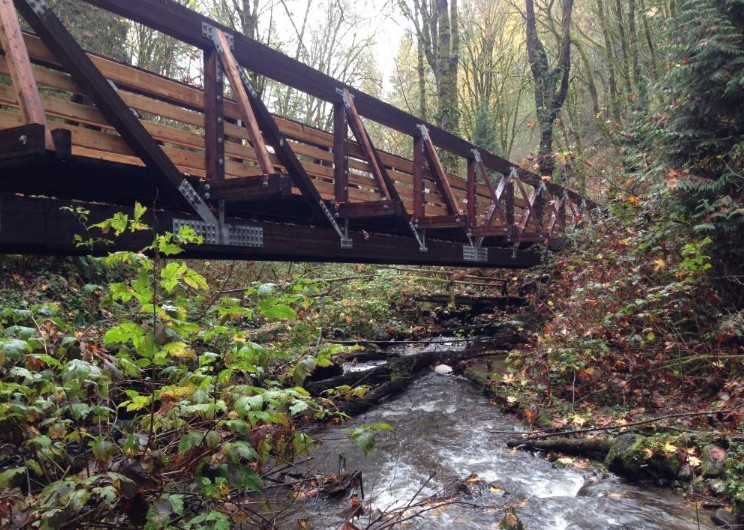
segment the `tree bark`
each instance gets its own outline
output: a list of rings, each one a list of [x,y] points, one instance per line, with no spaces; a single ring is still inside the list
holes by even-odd
[[[555,166],[555,162],[552,151],[553,143],[553,131],[554,123],[560,112],[567,96],[570,76],[570,58],[571,38],[570,34],[573,0],[564,0],[562,12],[561,33],[561,45],[558,60],[554,67],[550,66],[547,52],[539,37],[537,30],[537,22],[534,6],[534,0],[526,0],[526,14],[527,48],[529,61],[535,84],[535,100],[538,122],[541,132],[541,138],[539,152],[539,160],[540,172],[542,176],[552,176]]]

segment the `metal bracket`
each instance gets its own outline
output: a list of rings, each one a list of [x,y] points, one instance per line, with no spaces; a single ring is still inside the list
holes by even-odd
[[[202,236],[207,244],[221,244],[231,246],[259,248],[263,248],[263,227],[257,226],[226,224],[222,225],[221,229],[203,221],[195,220],[173,219],[173,230],[175,234],[183,226],[187,226],[193,229],[196,234]],[[217,241],[221,234],[223,238],[223,242]]]
[[[417,127],[421,135],[421,136],[424,141],[428,141],[428,130],[426,126],[422,124],[418,124]]]
[[[463,245],[463,261],[480,262],[488,262],[488,248],[474,246],[472,245]]]
[[[347,96],[347,92],[344,89],[340,88],[336,88],[336,93],[341,96],[344,107],[348,110],[350,110],[351,106],[351,102]],[[350,94],[352,98],[354,96]]]
[[[216,33],[219,29],[205,22],[202,22],[202,31],[201,33],[203,37],[208,39],[215,43],[217,46],[219,53],[223,53],[221,47],[217,38]],[[234,37],[227,33],[223,32],[230,46],[230,49],[234,49]]]
[[[413,220],[409,216],[408,223],[411,230],[412,234],[418,243],[420,252],[428,252],[428,248],[426,246],[426,232],[424,229],[420,234]]]
[[[516,167],[513,166],[510,168],[510,172],[509,177],[518,180],[520,180],[520,178]]]
[[[174,219],[174,232],[181,226],[190,226],[195,232],[203,237],[205,243],[247,247],[263,247],[263,228],[254,226],[229,224],[225,223],[224,201],[219,202],[219,217],[215,216],[209,207],[187,179],[184,179],[178,189],[192,206],[202,221],[194,220]]]
[[[348,219],[343,230],[339,225],[336,218],[326,204],[324,200],[320,199],[319,204],[321,209],[339,236],[340,240],[340,247],[343,249],[351,249],[353,246],[353,241],[348,234]]]
[[[44,0],[27,0],[28,5],[30,6],[37,16],[41,17],[50,9]]]
[[[472,149],[471,152],[473,154],[473,158],[476,163],[480,164],[481,162],[481,157],[479,151],[476,149]]]

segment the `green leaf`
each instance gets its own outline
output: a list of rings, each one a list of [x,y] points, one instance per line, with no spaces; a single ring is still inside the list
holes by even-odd
[[[196,431],[192,431],[185,434],[180,440],[179,445],[178,453],[182,455],[191,449],[195,447],[199,446],[204,438],[204,434]]]
[[[309,407],[307,402],[303,401],[297,401],[289,408],[290,414],[294,415],[302,412],[308,409]]]
[[[147,210],[147,208],[138,202],[135,202],[134,209],[134,220],[136,221],[140,221],[142,217]]]
[[[284,304],[279,304],[273,299],[259,300],[257,304],[260,313],[269,320],[293,320],[297,318],[296,312],[289,306]]]
[[[0,488],[5,488],[9,486],[14,478],[26,472],[26,467],[17,467],[4,470],[0,475]]]
[[[33,349],[30,344],[23,340],[17,339],[8,339],[0,341],[0,352],[7,358],[13,360],[19,360],[24,354],[31,353]]]

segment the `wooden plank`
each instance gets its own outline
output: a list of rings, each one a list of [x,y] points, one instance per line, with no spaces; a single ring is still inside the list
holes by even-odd
[[[69,32],[52,11],[47,10],[41,18],[26,1],[18,0],[16,6],[23,16],[49,48],[54,50],[54,54],[81,87],[106,117],[136,154],[165,181],[177,189],[183,181],[183,176],[118,95],[107,80],[95,66]],[[182,204],[190,208],[191,204],[183,197]]]
[[[227,39],[222,31],[216,30],[215,35],[219,42],[221,47],[218,53],[226,74],[228,78],[245,126],[258,159],[259,164],[264,175],[268,175],[274,171],[273,165],[269,158],[268,152],[254,112],[239,71],[239,66],[236,62]]]
[[[9,68],[10,75],[20,107],[27,123],[32,124],[39,124],[45,127],[44,136],[46,149],[55,150],[54,142],[47,126],[45,112],[39,96],[38,89],[21,31],[19,21],[12,0],[0,0],[0,43],[4,51]]]

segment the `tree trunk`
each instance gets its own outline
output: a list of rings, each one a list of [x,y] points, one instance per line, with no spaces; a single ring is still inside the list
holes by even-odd
[[[535,100],[538,122],[541,132],[541,139],[539,151],[539,160],[540,172],[542,176],[552,176],[555,165],[553,154],[553,131],[554,123],[560,112],[567,96],[570,72],[570,53],[571,41],[570,34],[573,0],[564,0],[562,12],[560,53],[555,66],[550,66],[547,53],[538,35],[534,4],[534,0],[526,0],[526,15],[527,49],[531,68],[535,84]]]

